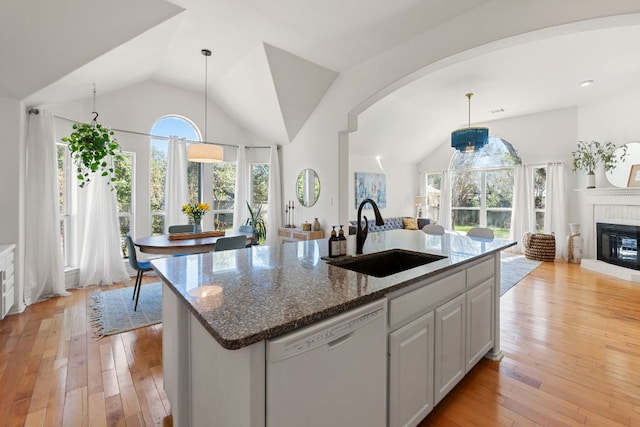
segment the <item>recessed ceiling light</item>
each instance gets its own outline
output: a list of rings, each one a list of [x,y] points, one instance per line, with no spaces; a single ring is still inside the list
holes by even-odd
[[[594,84],[594,80],[588,79],[590,80],[585,80],[580,83],[581,88],[582,87],[586,87],[591,85]]]

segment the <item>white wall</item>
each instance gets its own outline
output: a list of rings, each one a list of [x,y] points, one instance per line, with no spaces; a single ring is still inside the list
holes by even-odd
[[[578,128],[578,139],[586,141],[596,140],[601,141],[610,141],[617,145],[640,140],[640,123],[638,109],[640,90],[640,85],[627,88],[622,92],[614,93],[596,102],[583,105],[579,107]]]
[[[386,175],[387,207],[379,209],[384,218],[406,216],[415,216],[416,212],[416,208],[414,202],[414,198],[417,193],[415,174],[415,164],[408,162],[407,163],[381,159],[382,170],[375,158],[362,156],[349,155],[349,179],[348,186],[349,208],[349,220],[356,220],[357,216],[357,206],[355,206],[355,172],[382,173]],[[372,212],[370,206],[366,205],[362,212],[367,212],[367,218],[372,219]]]
[[[537,38],[549,37],[558,32],[556,26],[566,24],[560,32],[568,32],[588,29],[590,23],[580,22],[591,18],[640,11],[638,4],[632,1],[617,3],[614,8],[609,2],[606,8],[601,4],[593,1],[581,4],[581,8],[564,8],[561,13],[548,13],[557,9],[557,4],[550,0],[533,3],[515,3],[505,0],[496,0],[484,4],[457,18],[402,44],[341,72],[336,80],[291,144],[283,149],[283,164],[284,200],[294,199],[291,184],[300,170],[306,167],[312,167],[318,172],[323,183],[323,190],[314,213],[332,224],[348,221],[350,213],[348,192],[343,188],[349,179],[350,169],[344,159],[345,150],[338,145],[348,143],[348,132],[357,130],[357,115],[371,105],[397,88],[447,64],[516,43],[522,43]],[[479,28],[476,22],[484,22]],[[600,22],[593,25],[607,25]]]

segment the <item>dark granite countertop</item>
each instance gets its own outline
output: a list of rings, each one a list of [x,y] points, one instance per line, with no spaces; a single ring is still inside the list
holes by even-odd
[[[274,246],[256,246],[246,249],[158,259],[152,262],[153,268],[190,310],[221,346],[228,349],[237,349],[265,339],[269,339],[363,304],[383,297],[391,292],[480,257],[514,245],[513,241],[502,239],[478,239],[454,234],[428,235],[420,231],[393,230],[384,232],[370,233],[364,247],[365,254],[396,248],[442,255],[446,258],[402,272],[379,278],[327,264],[320,258],[327,255],[328,239],[290,243]],[[349,236],[348,253],[355,254],[355,236]]]

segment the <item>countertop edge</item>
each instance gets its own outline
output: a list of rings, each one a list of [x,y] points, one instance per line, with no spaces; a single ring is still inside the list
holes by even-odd
[[[391,293],[419,282],[487,256],[492,255],[516,244],[514,242],[499,249],[491,250],[479,255],[468,258],[461,262],[444,267],[435,271],[412,278],[372,293],[361,296],[295,320],[248,335],[238,338],[229,339],[220,335],[182,293],[178,291],[162,273],[162,272],[154,267],[154,271],[177,297],[183,302],[198,321],[223,348],[230,350],[236,350],[258,342],[276,337],[349,310],[382,298]]]

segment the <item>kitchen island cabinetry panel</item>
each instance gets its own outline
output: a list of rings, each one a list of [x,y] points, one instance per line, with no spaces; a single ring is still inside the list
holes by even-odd
[[[465,365],[465,344],[466,340],[465,307],[466,296],[462,294],[435,310],[435,359],[434,366],[435,370],[434,377],[435,382],[434,399],[434,404],[438,403],[464,376],[466,372]]]
[[[389,427],[399,427],[416,425],[433,409],[434,335],[434,315],[431,311],[389,335]]]
[[[487,354],[494,344],[494,329],[492,325],[494,314],[494,279],[492,278],[467,292],[467,306],[466,310],[467,316],[467,338],[466,349],[467,353],[466,368],[466,373],[483,357]]]

